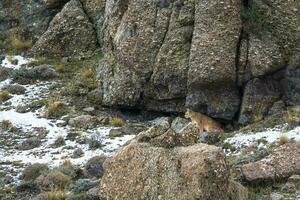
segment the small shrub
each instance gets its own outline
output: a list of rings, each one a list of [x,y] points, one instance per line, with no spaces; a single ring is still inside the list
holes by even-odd
[[[96,70],[92,68],[84,68],[79,71],[79,73],[78,77],[80,84],[80,86],[91,89],[93,89],[97,88],[97,83],[96,74]]]
[[[37,185],[39,186],[40,190],[44,191],[59,190],[64,190],[68,188],[71,182],[71,178],[68,176],[59,171],[55,170],[46,175],[42,175],[37,178],[36,181]]]
[[[63,167],[68,169],[72,169],[73,171],[74,167],[71,161],[69,160],[65,160],[62,164]]]
[[[12,123],[8,120],[3,120],[1,123],[1,129],[4,131],[8,131],[12,128],[14,127]]]
[[[60,166],[55,168],[52,170],[57,171],[63,173],[63,174],[68,176],[73,179],[74,177],[75,179],[77,175],[76,174],[74,170],[75,169],[64,167],[65,166]]]
[[[67,195],[66,192],[62,191],[48,191],[50,192],[45,192],[41,194],[40,195],[40,199],[43,200],[65,200],[67,199]]]
[[[87,142],[88,144],[90,149],[95,149],[99,148],[103,146],[103,138],[98,134],[93,134],[89,139],[88,137]]]
[[[123,119],[119,117],[113,117],[111,120],[111,124],[116,127],[120,127],[124,125],[125,123]]]
[[[53,146],[56,148],[61,147],[61,146],[65,145],[65,141],[64,137],[60,137],[62,136],[59,137],[54,141]]]
[[[80,88],[79,86],[73,83],[70,82],[66,84],[63,89],[62,92],[65,95],[76,96],[80,96],[80,91],[79,93]]]
[[[83,150],[80,148],[76,148],[78,149],[75,149],[73,153],[72,158],[79,158],[83,156],[84,154]]]
[[[103,176],[104,171],[103,164],[106,159],[106,157],[104,156],[97,156],[88,160],[88,161],[85,166],[85,171],[88,176],[100,178]]]
[[[44,172],[45,172],[49,170],[47,165],[46,164],[42,164],[37,163],[30,165],[25,168],[21,176],[21,179],[25,181],[33,181],[38,177]]]
[[[7,59],[12,65],[18,65],[18,59],[16,59],[12,56],[9,55],[8,54]]]
[[[32,47],[32,41],[29,40],[25,41],[27,40],[22,40],[18,38],[15,36],[14,35],[11,39],[11,47],[16,50],[24,51]]]
[[[0,91],[0,102],[4,102],[8,100],[12,97],[9,93],[9,92],[5,90],[1,90],[3,91]]]
[[[80,179],[78,180],[77,180],[75,184],[74,184],[72,188],[72,192],[77,193],[79,193],[87,191],[96,185],[88,179]]]
[[[35,100],[31,102],[28,106],[30,109],[31,110],[36,110],[40,108],[41,108],[47,104],[46,100],[42,99],[38,99],[40,100]]]
[[[47,106],[46,110],[44,114],[46,118],[58,118],[66,114],[67,112],[67,108],[66,104],[60,101],[50,101]]]
[[[75,139],[79,137],[83,134],[80,132],[75,131],[72,131],[68,132],[68,133],[66,137],[67,139],[72,141],[77,140]]]
[[[67,71],[65,66],[62,64],[59,64],[55,65],[55,70],[60,73],[66,72]]]
[[[19,193],[26,192],[33,193],[37,193],[39,190],[38,186],[32,181],[21,181],[21,183],[17,185],[14,189],[14,191]]]
[[[41,144],[41,139],[37,137],[32,137],[30,138],[29,138],[23,141],[18,147],[18,149],[23,150],[28,150],[39,147]]]
[[[18,95],[25,94],[26,90],[26,88],[20,85],[16,84],[9,86],[7,89],[8,92],[12,94],[16,94]]]
[[[290,141],[287,135],[283,133],[283,134],[280,135],[278,142],[279,145],[283,145],[289,142]]]
[[[21,84],[29,84],[33,82],[34,82],[35,76],[35,72],[34,74],[33,70],[28,69],[24,68],[19,68],[21,69],[15,70],[13,71],[11,75],[13,81]]]

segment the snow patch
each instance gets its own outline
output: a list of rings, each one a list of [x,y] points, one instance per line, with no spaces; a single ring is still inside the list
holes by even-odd
[[[278,141],[281,135],[282,136],[283,135],[287,137],[296,141],[300,141],[300,126],[297,127],[289,131],[285,131],[287,124],[283,124],[282,126],[279,126],[272,129],[268,129],[265,131],[254,133],[253,132],[247,133],[239,133],[232,137],[225,140],[225,142],[230,144],[237,148],[248,147],[253,144],[257,143],[258,140],[262,140],[266,141],[266,145],[260,144],[259,143],[259,148],[265,148],[267,144],[271,144]]]
[[[14,69],[20,69],[20,67],[29,63],[33,61],[35,59],[27,58],[26,58],[22,56],[18,55],[13,55],[15,56],[6,56],[4,60],[2,61],[1,66],[4,67]],[[11,60],[16,60],[18,61],[17,64],[13,64],[12,65]]]

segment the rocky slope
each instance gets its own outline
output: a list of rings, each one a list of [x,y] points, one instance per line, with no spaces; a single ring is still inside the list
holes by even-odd
[[[207,114],[212,117],[227,120],[237,120],[242,124],[252,122],[257,118],[266,116],[274,103],[282,99],[286,106],[298,104],[299,98],[299,80],[297,75],[299,71],[299,31],[300,18],[298,14],[300,4],[295,1],[271,0],[267,1],[253,0],[236,0],[228,2],[222,2],[211,0],[206,2],[175,0],[156,0],[146,1],[128,0],[124,1],[84,0],[71,0],[63,7],[66,1],[39,1],[27,5],[28,10],[24,9],[20,12],[8,13],[9,9],[22,8],[23,4],[19,3],[14,4],[2,0],[0,7],[4,12],[2,29],[4,34],[12,34],[14,30],[19,30],[17,35],[27,39],[21,32],[31,35],[34,42],[38,39],[31,51],[34,55],[57,56],[88,55],[97,48],[103,48],[104,59],[99,60],[98,77],[101,82],[101,94],[102,104],[109,106],[144,109],[167,112],[184,112],[187,107]],[[20,20],[27,16],[31,16],[35,10],[34,15],[38,21],[32,20],[25,24]]]
[[[253,197],[240,182],[262,199],[299,199],[300,192],[298,159],[300,135],[300,5],[299,1],[273,0],[234,0],[228,1],[162,0],[0,0],[0,143],[4,145],[0,149],[0,182],[4,187],[0,192],[0,198],[13,199],[34,197],[48,199],[42,195],[63,195],[62,199],[70,198],[93,199],[131,198],[174,199],[226,199],[249,199]],[[197,127],[186,119],[180,118],[187,108],[203,113],[221,122],[227,134],[200,132]],[[95,170],[98,174],[95,181],[81,171],[85,161],[91,157],[103,153],[110,155],[128,140],[135,138],[109,159],[99,158]],[[39,171],[29,182],[18,175],[32,160],[38,160],[48,171],[42,175]],[[62,188],[56,188],[59,194],[49,190],[49,180],[56,182],[56,175],[64,183]],[[66,166],[57,165],[67,158],[76,165],[66,170]],[[118,129],[101,127],[108,124],[122,126]],[[128,181],[137,186],[129,188]],[[165,117],[147,121],[161,115]],[[11,135],[15,137],[6,144]],[[142,132],[150,124],[151,128]],[[21,177],[21,185],[16,184]],[[50,112],[53,107],[59,110]],[[91,188],[93,197],[88,194]],[[24,59],[24,55],[33,59]]]

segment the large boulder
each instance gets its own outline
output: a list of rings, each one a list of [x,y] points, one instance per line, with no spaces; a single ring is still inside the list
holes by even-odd
[[[60,13],[57,14],[51,22],[47,30],[40,38],[35,44],[31,50],[34,55],[43,55],[49,57],[53,57],[60,56],[58,57],[77,55],[81,53],[85,53],[90,52],[95,50],[97,46],[97,42],[96,33],[93,26],[85,12],[81,3],[79,0],[72,0],[66,4]]]
[[[229,180],[229,169],[226,163],[224,154],[220,148],[203,144],[198,144],[187,147],[177,147],[170,149],[152,146],[148,143],[140,143],[133,141],[129,145],[120,150],[116,155],[104,163],[105,171],[104,175],[101,180],[100,191],[100,195],[101,199],[175,199],[179,200],[188,199],[201,199],[205,200],[234,199],[238,200],[243,199],[252,199],[246,189],[240,185],[232,184]]]
[[[242,173],[245,180],[251,183],[255,183],[267,181],[281,180],[289,177],[294,174],[300,174],[300,156],[299,158],[300,150],[300,143],[290,143],[292,144],[287,144],[280,147],[276,149],[267,157],[259,161],[243,165],[241,168]]]

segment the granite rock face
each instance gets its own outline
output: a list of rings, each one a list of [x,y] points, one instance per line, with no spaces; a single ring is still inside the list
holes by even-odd
[[[50,57],[62,57],[80,55],[90,55],[100,46],[105,57],[99,60],[97,75],[101,83],[98,93],[101,105],[108,106],[178,113],[184,112],[188,108],[226,122],[236,120],[243,124],[252,122],[266,115],[275,101],[283,101],[286,106],[299,106],[299,94],[300,38],[299,34],[300,18],[299,14],[300,5],[299,1],[269,0],[259,0],[247,1],[233,0],[228,2],[211,0],[206,1],[182,0],[75,0],[68,1],[46,0],[31,1],[27,0],[21,2],[4,0],[0,2],[0,38],[7,38],[11,35],[16,35],[21,38],[33,40],[34,45],[31,52],[35,54]],[[272,100],[260,101],[264,96],[270,96]],[[5,41],[1,46],[6,46]]]
[[[21,0],[23,1],[15,0],[1,0],[0,3],[0,49],[11,50],[11,40],[15,38],[22,40],[31,41],[35,42],[47,29],[49,23],[57,12],[60,11],[56,9],[52,9],[47,7],[44,1],[40,0],[36,1],[28,0]]]
[[[103,82],[103,104],[130,107],[144,107],[151,110],[174,112],[183,112],[186,107],[191,107],[195,110],[201,111],[218,118],[232,119],[239,106],[239,96],[235,84],[235,54],[240,32],[242,25],[239,15],[241,7],[239,0],[226,3],[211,1],[207,2],[185,1],[178,0],[174,1],[139,1],[132,0],[119,2],[108,1],[106,5],[105,21],[103,27],[103,48],[106,54],[99,66],[99,77]],[[215,98],[214,105],[209,102],[221,91],[221,95],[226,96],[225,100]],[[189,100],[197,95],[206,96],[208,100]],[[142,9],[145,15],[139,15]],[[223,89],[219,88],[220,83]],[[225,18],[230,17],[230,21]]]
[[[60,13],[57,14],[51,22],[47,30],[39,39],[35,44],[31,50],[34,55],[42,55],[50,57],[55,57],[70,56],[82,53],[92,52],[96,49],[97,45],[96,33],[91,22],[90,22],[88,17],[84,11],[81,2],[78,0],[72,0],[66,4]]]

